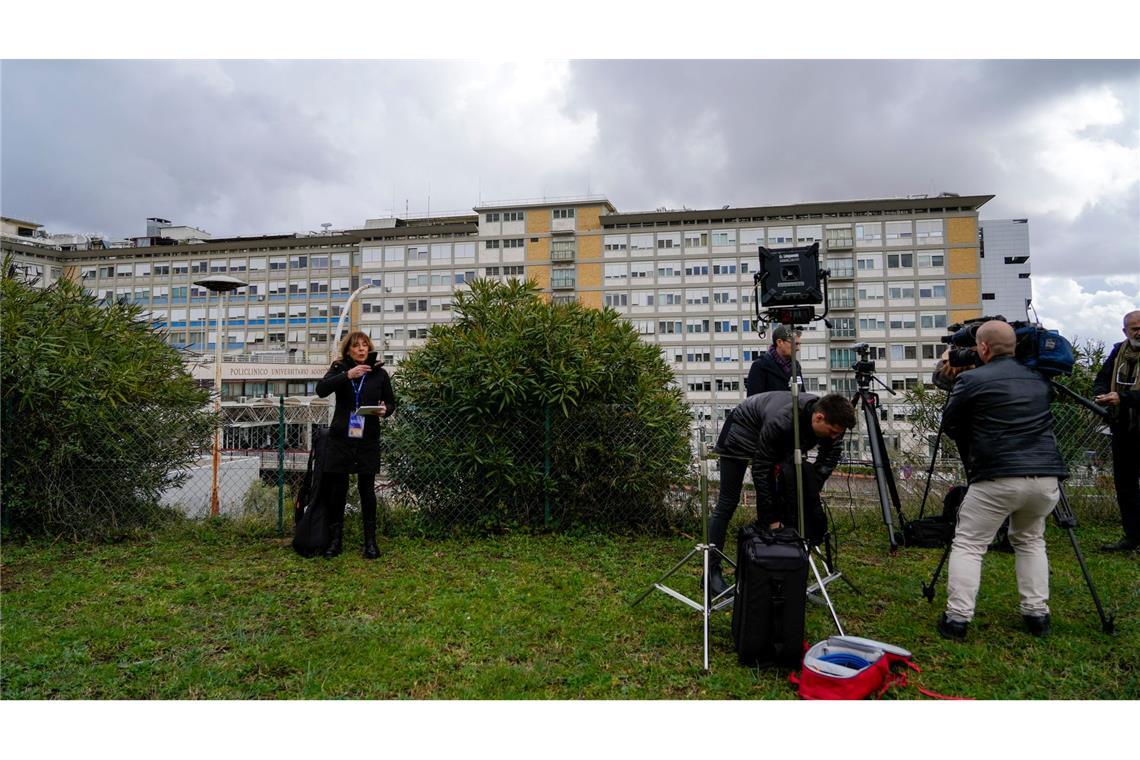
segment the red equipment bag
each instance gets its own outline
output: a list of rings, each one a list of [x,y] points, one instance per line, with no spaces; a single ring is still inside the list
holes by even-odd
[[[880,696],[893,686],[904,686],[908,683],[906,669],[897,672],[892,670],[892,666],[899,665],[921,673],[920,668],[911,661],[912,654],[905,649],[865,638],[846,636],[833,636],[809,648],[804,655],[802,672],[789,675],[789,681],[798,686],[798,694],[802,699],[823,700],[852,700]],[[932,697],[944,699],[958,699],[938,694],[919,687],[920,692]]]

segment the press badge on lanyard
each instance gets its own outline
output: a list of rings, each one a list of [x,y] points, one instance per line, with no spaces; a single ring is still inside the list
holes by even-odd
[[[348,423],[348,438],[362,438],[364,430],[364,417],[354,412],[350,415]],[[360,394],[365,378],[363,375],[360,379],[359,384],[353,383],[355,396],[356,408],[360,408]]]

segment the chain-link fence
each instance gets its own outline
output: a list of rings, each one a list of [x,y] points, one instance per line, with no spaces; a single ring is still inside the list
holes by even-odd
[[[382,460],[377,482],[382,531],[442,535],[455,530],[483,532],[513,528],[564,529],[580,526],[639,531],[677,529],[699,531],[699,435],[711,445],[718,431],[714,421],[696,422],[687,434],[646,427],[632,408],[606,406],[575,409],[540,408],[506,421],[459,412],[402,405],[396,415],[382,422]],[[25,469],[39,485],[35,500],[59,535],[106,537],[180,517],[196,519],[216,516],[284,534],[292,530],[294,506],[318,430],[329,423],[333,407],[325,400],[296,398],[224,404],[217,468],[210,442],[175,471],[147,471],[144,452],[120,459],[93,451],[87,465],[62,470],[49,456]],[[941,398],[933,397],[926,415],[895,405],[874,408],[905,518],[918,517],[926,494],[925,513],[940,512],[943,494],[966,478],[953,444],[944,435],[934,453]],[[1112,518],[1116,514],[1107,429],[1099,418],[1073,403],[1054,404],[1055,434],[1071,473],[1065,487],[1077,515]],[[832,509],[881,509],[863,410],[859,409],[859,427],[848,435],[847,454],[824,489]],[[714,456],[709,461],[709,500],[715,503],[719,474]],[[155,423],[152,437],[177,434]],[[349,509],[357,509],[356,488],[351,488]]]

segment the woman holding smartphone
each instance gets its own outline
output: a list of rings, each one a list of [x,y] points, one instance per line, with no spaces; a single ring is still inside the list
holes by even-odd
[[[367,559],[377,559],[375,477],[380,461],[380,416],[387,417],[395,412],[395,399],[389,376],[378,360],[371,339],[364,332],[354,331],[349,333],[340,345],[341,358],[333,362],[328,372],[316,387],[317,396],[325,397],[335,392],[335,411],[329,430],[326,454],[321,479],[321,490],[329,523],[331,541],[323,556],[330,558],[339,555],[342,550],[344,512],[351,474],[356,474],[362,510],[364,537],[363,556]],[[359,414],[360,409],[377,406],[378,414]]]

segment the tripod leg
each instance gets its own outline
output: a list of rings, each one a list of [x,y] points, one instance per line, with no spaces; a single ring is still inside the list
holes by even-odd
[[[809,551],[808,556],[808,562],[816,578],[816,582],[830,612],[840,635],[845,635],[834,606],[827,592],[826,587],[813,558]]]
[[[661,576],[644,592],[631,602],[631,606],[635,606],[654,590],[656,586],[668,578],[679,569],[693,556],[697,553],[702,551],[701,546],[697,546],[688,553],[687,555]]]
[[[871,449],[872,459],[879,499],[884,522],[887,528],[891,552],[897,550],[900,542],[892,522],[891,509],[892,505],[901,513],[896,490],[890,470],[880,426],[873,405],[869,404],[865,395],[860,394],[861,401],[868,432],[868,439]]]
[[[929,604],[933,602],[936,591],[937,580],[947,560],[952,548],[952,541],[949,541],[942,555],[931,579],[929,584],[923,584],[922,591]]]
[[[1056,521],[1068,534],[1076,557],[1100,618],[1103,632],[1110,634],[1115,633],[1114,617],[1106,614],[1098,595],[1075,535],[1076,519],[1067,498],[1063,486],[1059,484],[1060,498],[1053,514]]]

